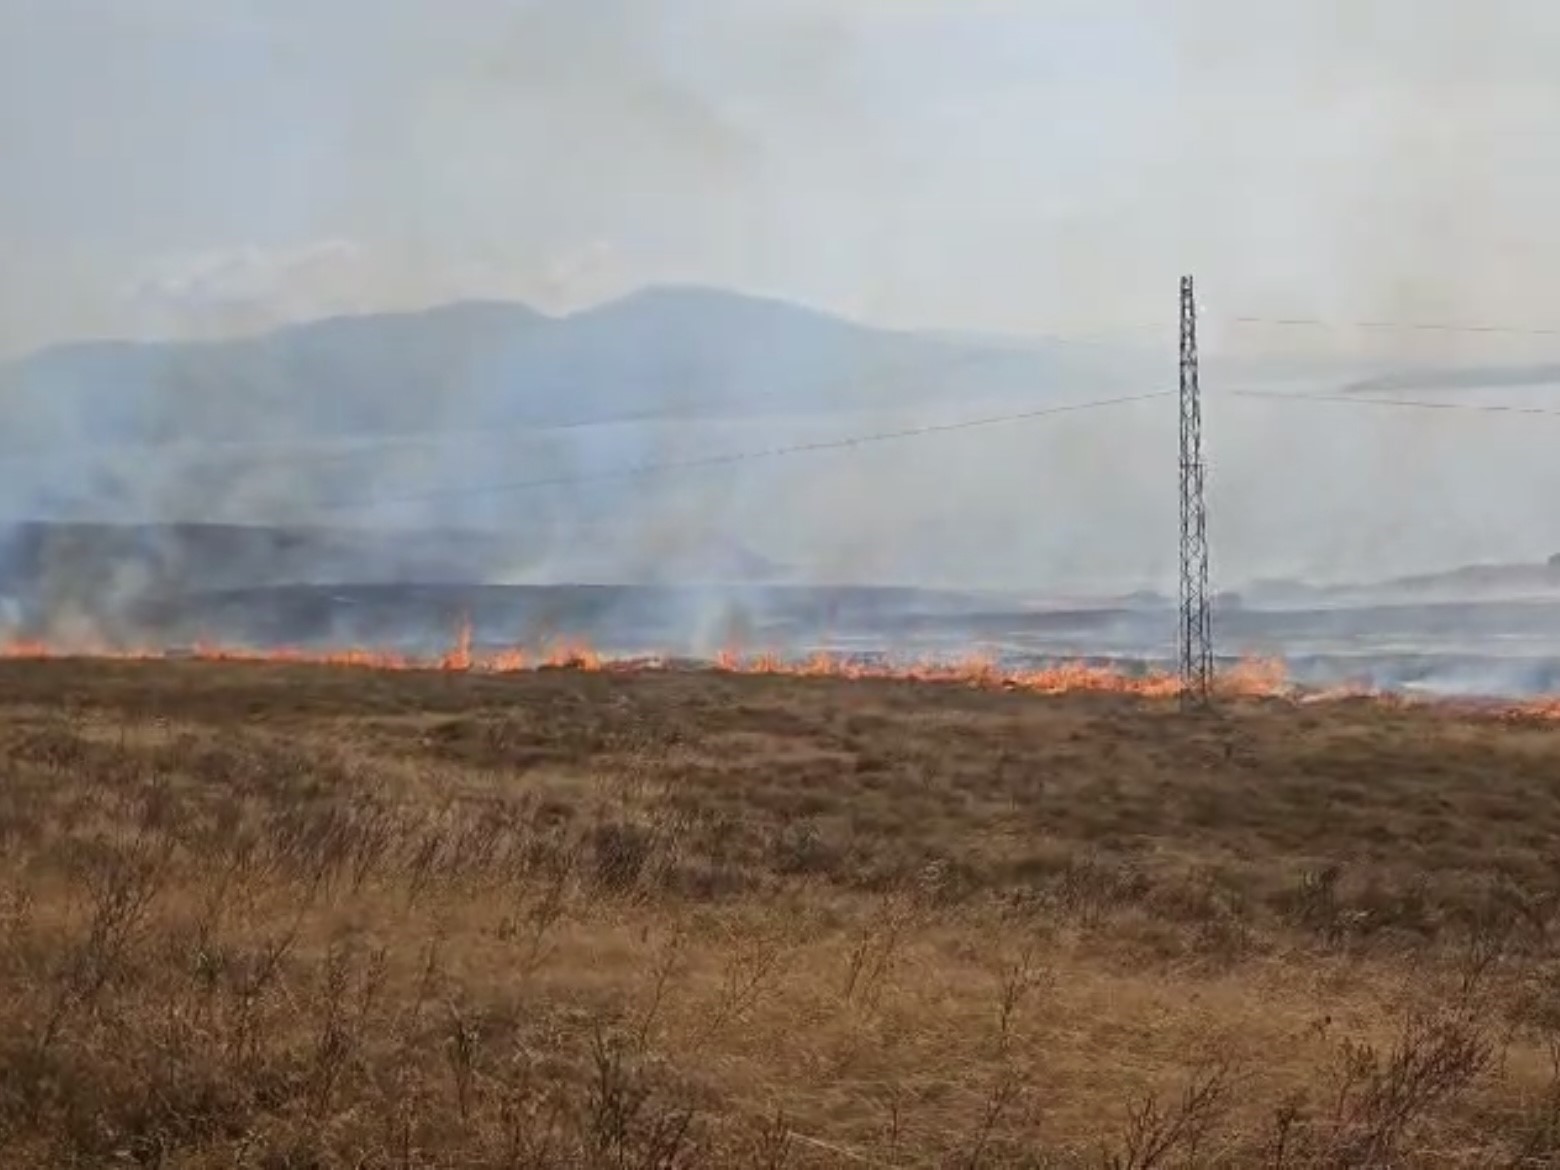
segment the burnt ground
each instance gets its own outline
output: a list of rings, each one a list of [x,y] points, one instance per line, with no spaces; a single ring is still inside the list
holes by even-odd
[[[1207,715],[1101,695],[1048,699],[943,686],[675,672],[625,675],[548,671],[508,678],[206,663],[0,662],[0,1164],[201,1166],[838,1165],[1550,1165],[1560,1154],[1560,1085],[1547,1054],[1560,1050],[1560,726],[1374,705],[1240,703]]]

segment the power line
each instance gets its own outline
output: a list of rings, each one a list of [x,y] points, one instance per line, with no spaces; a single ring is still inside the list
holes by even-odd
[[[759,449],[648,464],[586,475],[548,477],[502,483],[447,488],[393,496],[382,496],[318,505],[320,511],[352,510],[374,506],[477,495],[507,494],[543,488],[647,477],[671,472],[721,466],[808,453],[855,448],[875,444],[1007,424],[1170,397],[1172,391],[1157,391],[1053,406],[1000,415]]]
[[[1228,392],[1229,396],[1251,399],[1264,399],[1383,408],[1401,408],[1446,411],[1531,415],[1560,416],[1560,409],[1509,404],[1479,403],[1375,398],[1334,394],[1274,391],[1249,391],[1236,390]]]
[[[1341,329],[1528,336],[1560,336],[1560,327],[1518,326],[1495,324],[1469,324],[1446,322],[1398,322],[1382,320],[1357,320],[1331,321],[1319,318],[1301,317],[1271,318],[1252,316],[1239,316],[1228,319],[1237,324],[1250,324],[1289,328]]]

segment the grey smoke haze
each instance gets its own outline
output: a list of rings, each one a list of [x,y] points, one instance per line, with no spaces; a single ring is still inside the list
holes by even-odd
[[[1554,337],[1304,331],[1232,323],[1240,315],[1556,324],[1560,8],[1543,0],[1184,0],[470,0],[447,6],[412,0],[10,0],[0,14],[0,350],[18,355],[70,337],[221,338],[324,316],[484,298],[563,313],[658,283],[758,291],[876,325],[1111,340],[1094,376],[1068,375],[1003,403],[1164,386],[1172,382],[1174,278],[1195,270],[1204,300],[1215,571],[1234,584],[1250,576],[1378,577],[1475,560],[1537,560],[1560,548],[1558,420],[1279,405],[1219,396],[1301,370],[1320,389],[1401,367],[1543,365],[1560,350]],[[451,496],[366,509],[362,521],[540,529],[550,536],[514,573],[564,572],[586,508],[616,512],[625,573],[700,530],[734,534],[811,580],[909,579],[1044,589],[1166,584],[1174,567],[1174,410],[1164,403],[666,478],[644,489],[549,507],[508,496]],[[310,519],[324,499],[360,493],[393,500],[460,484],[560,476],[938,420],[992,405],[950,376],[945,401],[849,414],[794,410],[770,417],[473,438],[470,400],[433,428],[463,433],[386,447],[382,458],[307,477],[260,462],[192,474],[182,460],[78,450],[43,474],[12,472],[11,509],[28,514],[97,515],[135,503],[140,519]],[[191,417],[208,408],[210,384],[190,378]],[[13,422],[55,406],[11,396]]]

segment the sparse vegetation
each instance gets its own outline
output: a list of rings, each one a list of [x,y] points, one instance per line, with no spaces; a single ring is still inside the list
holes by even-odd
[[[670,673],[624,677],[559,670],[506,678],[193,663],[0,663],[0,1166],[322,1167],[1195,1167],[1553,1166],[1560,1158],[1560,727],[1348,702],[1310,707],[1252,702],[1193,718],[1164,705],[1099,696],[1052,699],[907,684]]]

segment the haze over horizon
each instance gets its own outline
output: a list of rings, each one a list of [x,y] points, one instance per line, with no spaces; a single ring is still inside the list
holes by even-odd
[[[396,0],[141,0],[14,0],[0,15],[0,354],[15,358],[72,338],[203,339],[255,335],[288,323],[469,301],[517,302],[556,315],[664,286],[735,290],[889,329],[1032,337],[1051,355],[1080,339],[1149,357],[1131,390],[1174,385],[1174,279],[1196,272],[1204,314],[1215,575],[1369,579],[1481,560],[1538,561],[1560,548],[1552,438],[1537,419],[1261,405],[1228,396],[1268,364],[1324,359],[1368,377],[1400,368],[1543,368],[1560,354],[1556,335],[1284,329],[1236,323],[1239,316],[1458,322],[1547,329],[1560,259],[1560,137],[1555,136],[1560,10],[1539,0],[1331,0],[1306,4],[1131,0],[472,0],[450,7]],[[1174,410],[1155,407],[1027,424],[689,476],[623,495],[645,534],[641,559],[688,526],[737,533],[821,577],[962,574],[984,583],[1165,582],[1174,575]],[[593,428],[540,448],[453,441],[356,464],[351,487],[379,499],[513,480],[538,461],[563,476],[947,419],[980,389],[950,374],[892,417],[849,424],[809,410],[793,421]],[[308,516],[330,493],[287,470],[248,465],[219,482],[168,460],[108,468],[85,446],[77,457],[8,464],[11,510],[24,516],[95,515],[133,500],[146,518]],[[512,497],[448,494],[436,504],[386,509],[420,523],[536,523],[535,509]],[[1090,377],[1083,358],[1025,391],[1029,402],[1087,398]],[[180,371],[193,413],[230,399],[232,371]],[[495,380],[440,423],[449,432],[499,413],[509,391]],[[11,395],[12,427],[69,435],[41,398]],[[1560,401],[1551,387],[1506,387],[1498,401]],[[661,357],[701,353],[716,343],[695,330]],[[297,401],[295,383],[263,382],[280,411]],[[645,333],[615,355],[631,369]],[[903,375],[874,366],[887,394]]]

